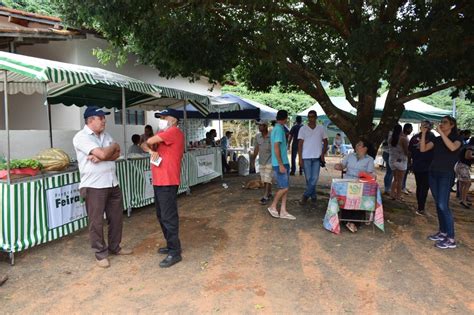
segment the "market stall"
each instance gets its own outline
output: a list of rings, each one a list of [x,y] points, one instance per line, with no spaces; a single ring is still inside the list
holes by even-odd
[[[26,177],[22,174],[12,174],[10,155],[9,104],[7,95],[20,93],[27,94],[40,93],[44,95],[48,105],[58,103],[82,106],[90,104],[100,104],[105,107],[112,107],[125,109],[127,105],[136,104],[151,97],[160,98],[158,87],[141,81],[98,68],[86,67],[8,53],[0,52],[0,79],[3,83],[0,88],[4,95],[5,126],[7,138],[6,161],[2,164],[5,169],[5,179],[0,180],[1,211],[0,226],[0,246],[2,250],[8,252],[13,263],[14,253],[36,245],[50,241],[71,233],[85,226],[87,222],[84,203],[80,199],[78,190],[79,174],[76,166],[72,165],[61,171],[39,173],[37,176]],[[125,182],[129,183],[129,173],[124,173]]]
[[[65,170],[53,172],[42,172],[32,177],[12,175],[10,152],[8,104],[8,94],[22,93],[26,94],[41,93],[45,96],[46,105],[57,104],[82,106],[92,104],[99,104],[104,107],[122,109],[154,101],[162,108],[166,108],[165,104],[171,102],[186,104],[189,100],[208,113],[212,108],[207,97],[189,92],[147,84],[141,81],[98,68],[86,67],[19,55],[0,52],[0,79],[3,83],[0,88],[4,93],[5,126],[7,137],[7,156],[4,162],[6,178],[0,180],[1,211],[0,226],[0,248],[9,253],[13,264],[13,253],[56,239],[82,228],[87,225],[85,206],[78,194],[79,174],[76,165],[71,165]],[[125,152],[125,157],[116,161],[116,171],[124,197],[124,207],[130,212],[132,207],[140,207],[153,203],[153,192],[149,159],[145,157],[128,159]],[[182,162],[180,193],[189,192],[190,180],[192,185],[209,180],[222,174],[219,163],[214,162],[211,170],[208,164],[209,156],[218,156],[217,148],[197,150],[185,153]],[[50,145],[53,145],[50,119]],[[127,139],[125,125],[123,125],[124,139]]]

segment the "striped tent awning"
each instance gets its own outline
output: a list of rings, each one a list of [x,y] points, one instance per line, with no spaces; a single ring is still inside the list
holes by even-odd
[[[206,117],[211,113],[234,111],[240,110],[240,105],[236,102],[223,100],[218,97],[208,96],[174,88],[158,86],[161,92],[161,98],[150,98],[146,100],[143,100],[131,105],[146,110],[161,110],[167,108],[182,110],[186,104],[191,104],[193,108],[200,112],[202,116]]]
[[[156,98],[160,97],[160,88],[137,79],[98,68],[65,63],[10,53],[0,52],[0,80],[4,81],[6,74],[8,85],[8,94],[22,93],[26,94],[41,93],[47,93],[48,101],[53,104],[60,103],[81,106],[92,104],[107,107],[121,107],[121,91],[123,87],[126,91],[127,105],[152,97]],[[3,83],[0,87],[0,91],[4,90]]]

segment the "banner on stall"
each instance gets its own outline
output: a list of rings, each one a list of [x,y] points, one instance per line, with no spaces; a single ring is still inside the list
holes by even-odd
[[[81,199],[79,191],[79,183],[72,184],[46,190],[46,198],[48,210],[48,228],[53,229],[85,217],[87,216],[85,204]]]
[[[152,178],[152,174],[150,170],[146,170],[145,172],[144,170],[144,186],[145,184],[144,191],[144,199],[154,198],[154,192]]]
[[[215,164],[214,166],[215,161],[214,154],[206,154],[208,155],[204,155],[196,156],[197,165],[198,167],[197,172],[197,176],[198,178],[209,175],[215,173]]]

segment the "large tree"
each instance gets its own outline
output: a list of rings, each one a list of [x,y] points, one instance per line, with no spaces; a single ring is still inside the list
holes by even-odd
[[[378,144],[401,116],[404,102],[448,88],[467,90],[467,97],[472,97],[474,48],[474,0],[323,0],[288,1],[274,0],[185,1],[177,0],[159,1],[147,0],[54,0],[68,22],[96,29],[105,36],[119,56],[131,52],[137,54],[143,63],[154,65],[162,75],[170,77],[181,75],[192,78],[202,74],[219,82],[234,68],[251,88],[265,89],[278,82],[303,91],[319,102],[331,120],[343,130],[353,143],[363,135]],[[322,83],[329,82],[332,87],[343,87],[347,100],[358,110],[356,115],[343,112],[333,105]],[[388,95],[380,123],[376,127],[372,125],[375,103],[383,81],[388,83]]]

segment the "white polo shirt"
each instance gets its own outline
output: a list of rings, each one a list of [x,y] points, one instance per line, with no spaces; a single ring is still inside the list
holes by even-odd
[[[322,125],[318,125],[313,129],[308,126],[309,125],[305,125],[300,128],[298,135],[298,139],[303,139],[302,157],[303,159],[320,158],[322,153],[323,145],[323,139],[328,139],[326,134],[325,129]]]
[[[116,167],[114,161],[103,161],[95,163],[87,159],[88,156],[93,149],[100,147],[105,147],[109,146],[114,142],[111,136],[105,131],[98,137],[86,124],[83,129],[76,134],[73,139],[73,143],[76,153],[80,174],[81,181],[79,187],[80,188],[86,187],[91,188],[108,188],[118,186],[118,180],[116,174]]]

